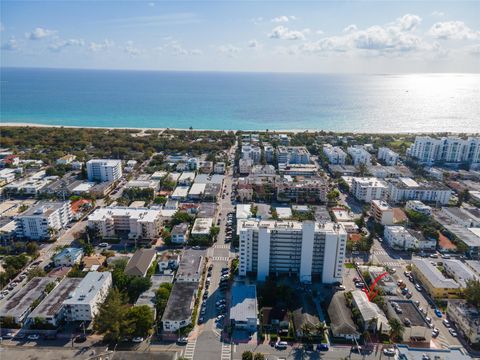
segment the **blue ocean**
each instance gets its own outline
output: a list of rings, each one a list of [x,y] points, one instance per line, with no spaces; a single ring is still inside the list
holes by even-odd
[[[480,74],[335,75],[325,74],[233,73],[209,72],[176,72],[1,68],[1,122],[32,123],[52,125],[144,128],[175,128],[251,130],[298,130],[302,129],[361,132],[480,132]]]

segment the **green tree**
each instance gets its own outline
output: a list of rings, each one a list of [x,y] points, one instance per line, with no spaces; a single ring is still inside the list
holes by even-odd
[[[265,358],[264,354],[260,353],[255,353],[255,356],[254,354],[253,360],[265,360]]]
[[[132,303],[133,304],[144,291],[148,290],[151,285],[151,282],[149,278],[143,277],[139,277],[135,276],[130,280],[128,285],[127,288],[127,293],[131,304]]]
[[[30,280],[35,277],[42,277],[46,276],[46,274],[44,270],[39,267],[36,267],[34,268],[28,272],[27,279],[28,280]]]
[[[148,336],[154,324],[154,316],[153,311],[150,307],[146,305],[140,306],[134,306],[129,309],[126,316],[126,320],[132,331],[129,335],[134,336],[144,337]]]
[[[131,327],[129,327],[126,321],[126,317],[128,310],[124,302],[123,296],[119,290],[114,287],[110,292],[105,301],[101,306],[94,322],[94,329],[101,334],[104,334],[104,340],[108,342],[118,342],[131,332]]]
[[[464,292],[465,299],[471,304],[478,307],[480,303],[480,281],[478,280],[467,280],[466,285]]]
[[[171,221],[171,225],[173,226],[178,224],[186,222],[187,223],[192,224],[194,219],[192,216],[185,212],[177,211],[173,216]]]
[[[388,321],[390,328],[390,336],[392,340],[397,341],[402,341],[403,335],[405,329],[403,324],[398,319],[394,318],[393,318]]]
[[[242,354],[242,360],[253,360],[253,353],[250,351],[244,351]]]
[[[32,242],[28,242],[26,246],[26,251],[29,255],[34,256],[36,256],[38,253],[39,246],[38,246],[37,242],[33,241]]]

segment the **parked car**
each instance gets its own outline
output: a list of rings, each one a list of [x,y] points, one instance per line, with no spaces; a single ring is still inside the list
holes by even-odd
[[[177,339],[177,344],[184,345],[188,344],[188,338],[186,337],[181,337]]]
[[[144,339],[143,337],[134,337],[132,340],[132,342],[137,343],[141,343],[145,340]]]
[[[39,339],[41,337],[37,334],[32,334],[28,336],[27,339],[30,340],[35,341]]]
[[[447,319],[444,319],[442,322],[445,327],[450,328],[451,324],[450,323]]]
[[[328,351],[329,349],[329,348],[328,344],[319,344],[317,347],[317,351]]]
[[[394,356],[395,354],[395,349],[393,348],[384,348],[383,350],[383,354],[387,356]]]
[[[279,341],[275,344],[275,348],[280,350],[287,349],[288,345],[289,344],[285,341]]]
[[[103,243],[99,243],[98,246],[98,247],[102,247],[102,248],[110,246],[109,245],[109,244],[105,242],[101,242]]]
[[[442,313],[438,308],[434,310],[436,316],[440,318],[441,318],[443,314]]]
[[[77,343],[81,343],[86,341],[87,339],[86,335],[82,334],[80,335],[78,335],[75,339],[74,341]]]
[[[458,334],[457,333],[453,328],[449,328],[449,330],[450,334],[454,337],[457,337]]]
[[[438,328],[434,328],[432,332],[432,337],[437,337],[439,334],[439,330]]]

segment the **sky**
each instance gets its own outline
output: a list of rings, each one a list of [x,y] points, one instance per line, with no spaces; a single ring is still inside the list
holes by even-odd
[[[128,1],[16,1],[2,0],[0,22],[1,67],[18,67],[82,68],[193,71],[312,72],[325,73],[412,73],[435,72],[480,72],[480,1],[461,2],[431,1],[377,1],[373,2],[311,1],[306,2],[272,1]]]

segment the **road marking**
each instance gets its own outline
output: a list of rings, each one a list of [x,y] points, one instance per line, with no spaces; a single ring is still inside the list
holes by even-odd
[[[229,259],[229,257],[223,257],[217,256],[213,256],[212,259],[214,261],[228,261]]]
[[[229,244],[225,244],[219,245],[221,244],[216,244],[212,247],[222,249],[229,249],[230,247],[230,245]]]
[[[231,346],[230,344],[222,343],[221,358],[221,360],[230,360],[231,358]]]
[[[194,356],[195,349],[196,345],[196,339],[194,340],[189,340],[185,348],[183,355],[184,358],[191,360],[193,360]]]

